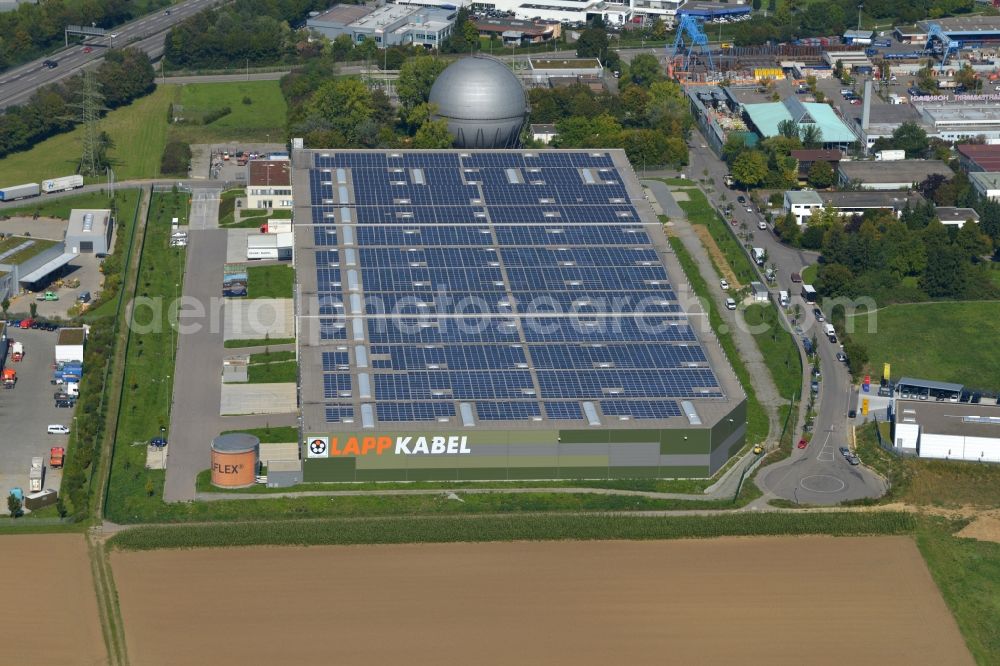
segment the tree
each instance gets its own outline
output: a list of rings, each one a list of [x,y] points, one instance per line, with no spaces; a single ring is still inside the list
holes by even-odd
[[[929,95],[937,93],[938,85],[931,64],[918,71],[916,79],[916,87],[922,92]]]
[[[794,246],[798,246],[801,241],[801,229],[795,219],[793,214],[790,212],[775,221],[775,231],[784,243]]]
[[[693,122],[689,106],[682,89],[675,81],[658,80],[649,85],[649,94],[646,108],[647,112],[647,121],[651,127],[658,129],[672,136],[686,137]]]
[[[826,297],[854,296],[854,274],[848,266],[836,263],[820,264],[815,283],[816,289]]]
[[[397,85],[397,94],[404,109],[411,109],[417,105],[428,101],[431,88],[435,80],[447,66],[447,61],[431,56],[417,56],[404,63],[400,69]]]
[[[955,244],[964,254],[968,260],[977,260],[983,257],[991,254],[993,249],[991,239],[986,235],[981,232],[977,224],[971,221],[966,221],[958,231],[955,238]]]
[[[8,495],[7,502],[10,515],[15,518],[22,516],[22,504],[20,500],[11,493]]]
[[[818,125],[812,124],[800,125],[800,138],[804,147],[810,149],[816,149],[821,147],[823,142],[822,131]]]
[[[101,86],[105,104],[111,108],[119,107],[151,92],[155,86],[155,73],[151,62],[146,53],[134,48],[127,48],[122,50],[116,49],[107,51],[101,64],[97,71],[97,79]]]
[[[330,45],[330,54],[335,61],[344,61],[348,60],[348,55],[354,50],[354,43],[350,35],[346,34],[341,34],[336,37]]]
[[[631,82],[640,86],[647,87],[654,82],[664,78],[664,74],[661,68],[659,61],[654,55],[648,54],[638,54],[632,60],[628,70],[628,77]]]
[[[866,347],[849,336],[846,336],[843,341],[845,354],[848,358],[848,368],[853,376],[858,377],[867,365],[869,360],[868,352]]]
[[[977,92],[981,89],[983,84],[982,80],[976,73],[969,64],[965,64],[962,68],[955,73],[955,80],[969,92]]]
[[[813,187],[820,189],[824,189],[829,187],[834,183],[835,175],[832,165],[828,162],[823,160],[817,160],[810,166],[807,177],[809,184]]]
[[[0,308],[2,308],[4,318],[7,318],[7,315],[10,304],[10,299],[5,296],[0,304]]]
[[[478,43],[478,34],[473,23],[471,32],[466,25],[470,23],[471,15],[469,9],[463,6],[457,11],[453,30],[451,34],[444,42],[441,47],[441,51],[445,53],[469,53]]]
[[[746,187],[751,187],[759,184],[764,181],[768,174],[768,166],[767,159],[764,154],[759,151],[751,150],[743,153],[733,162],[731,169],[731,174],[735,180]]]
[[[927,135],[925,130],[916,123],[912,121],[908,121],[903,123],[893,131],[891,142],[893,148],[905,150],[907,158],[921,158],[925,156],[929,146]]]
[[[33,320],[37,315],[37,304],[33,302],[29,304],[29,310],[30,316]]]
[[[577,56],[581,58],[598,58],[603,62],[606,57],[608,50],[608,40],[606,31],[601,28],[592,27],[583,30],[577,42]]]
[[[794,120],[788,119],[779,122],[777,128],[780,135],[786,138],[793,139],[799,139],[799,125]]]

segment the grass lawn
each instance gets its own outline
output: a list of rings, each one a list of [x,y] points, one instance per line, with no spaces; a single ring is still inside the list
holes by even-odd
[[[808,284],[814,284],[816,280],[818,269],[818,265],[814,264],[809,266],[802,270],[801,274],[803,283]]]
[[[247,290],[249,298],[292,298],[293,292],[294,270],[288,265],[273,265],[271,266],[257,266],[248,268],[248,285]]]
[[[1000,302],[979,301],[955,303],[943,302],[893,305],[875,312],[875,333],[868,332],[869,318],[864,312],[852,319],[856,330],[850,336],[867,348],[871,368],[881,369],[884,362],[891,363],[894,376],[914,376],[941,381],[961,383],[974,388],[1000,389],[1000,354],[996,353],[991,342],[1000,334]]]
[[[241,213],[239,222],[235,222],[235,215],[228,218],[226,223],[222,226],[229,228],[258,228],[266,222],[272,217],[267,211],[245,211]]]
[[[284,361],[294,360],[295,356],[295,351],[271,351],[263,353],[253,354],[250,357],[250,363],[253,364],[272,363]]]
[[[1000,568],[1000,544],[952,536],[952,532],[959,529],[959,525],[939,519],[923,519],[918,522],[916,540],[933,578],[954,616],[972,655],[979,664],[1000,664]]]
[[[1000,287],[1000,263],[991,263],[990,266],[990,278],[995,286]]]
[[[750,259],[738,241],[729,230],[725,221],[711,207],[702,191],[696,188],[685,190],[689,197],[689,201],[679,201],[678,205],[684,210],[690,222],[696,224],[705,225],[740,282],[747,285],[751,282],[760,279]]]
[[[297,428],[290,426],[276,426],[271,427],[226,431],[221,434],[240,433],[246,433],[257,437],[263,443],[280,443],[295,442],[299,441],[299,434]]]
[[[288,383],[297,381],[297,363],[294,361],[282,361],[279,362],[251,364],[248,369],[248,383]]]
[[[802,379],[801,357],[797,346],[790,333],[780,325],[778,313],[775,306],[769,303],[765,305],[759,304],[752,304],[743,310],[744,319],[751,329],[764,328],[760,333],[753,333],[758,347],[761,351],[775,384],[782,396],[788,399],[801,391]]]
[[[2,213],[3,217],[26,216],[32,216],[36,214],[40,217],[58,218],[68,220],[72,209],[101,209],[108,208],[110,199],[106,193],[92,192],[76,196],[53,199],[42,198],[31,201],[20,207],[13,209],[5,209]],[[121,192],[135,192],[135,190],[124,190],[116,189],[116,197],[121,201]],[[127,211],[129,215],[134,213],[135,200]],[[119,216],[123,215],[125,211],[120,210]]]
[[[134,446],[134,442],[143,442],[158,434],[161,427],[169,427],[176,340],[172,327],[166,324],[168,307],[177,283],[182,281],[184,263],[177,259],[179,250],[168,247],[167,238],[170,233],[170,219],[186,214],[188,194],[154,193],[141,260],[137,296],[166,299],[160,305],[163,327],[150,326],[151,331],[139,333],[133,328],[129,339],[124,378],[124,392],[115,444],[107,503],[107,514],[111,520],[123,520],[130,516],[145,514],[152,506],[159,505],[165,474],[163,470],[145,470],[145,446]]]
[[[677,186],[690,187],[696,187],[697,183],[694,181],[684,178],[662,178],[661,181],[669,185]]]
[[[35,238],[29,239],[22,237],[11,237],[4,240],[0,241],[0,255],[6,255],[3,261],[13,264],[21,263],[42,252],[50,248],[56,244],[56,241]],[[11,254],[7,254],[16,248],[21,248]]]
[[[127,106],[110,112],[100,121],[100,130],[108,133],[116,145],[109,152],[113,162],[113,169],[118,180],[157,177],[167,133],[167,106],[172,98],[171,86],[160,86],[151,94]],[[40,182],[45,178],[75,174],[82,151],[83,127],[77,127],[73,131],[50,138],[37,144],[30,150],[10,155],[0,160],[0,183],[11,184],[29,182]],[[105,176],[88,180],[92,182],[104,182]]]
[[[206,125],[172,125],[170,129],[171,137],[193,143],[246,140],[263,141],[268,132],[274,141],[284,140],[287,107],[278,81],[245,81],[235,82],[192,84],[178,86],[173,100],[182,105],[189,117],[199,116],[228,106],[232,112]],[[250,98],[251,104],[244,104],[243,98]]]
[[[764,441],[768,435],[769,419],[762,405],[758,402],[750,376],[736,347],[731,332],[721,332],[719,327],[723,324],[723,320],[703,278],[691,256],[684,247],[681,241],[674,237],[668,237],[670,244],[676,254],[681,265],[695,292],[705,305],[710,319],[710,323],[738,378],[747,395],[747,443],[754,444]]]
[[[219,222],[220,226],[227,226],[232,224],[234,220],[235,202],[236,199],[245,197],[246,193],[245,189],[232,189],[223,192],[220,197],[219,212]]]
[[[273,345],[292,344],[295,342],[295,338],[272,338],[268,339],[240,339],[226,340],[224,343],[224,348],[240,348]]]

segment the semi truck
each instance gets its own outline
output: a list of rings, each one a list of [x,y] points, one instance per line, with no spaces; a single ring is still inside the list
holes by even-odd
[[[0,189],[0,201],[11,201],[31,197],[38,196],[40,192],[38,183],[28,183],[26,184],[12,186]]]
[[[31,466],[29,472],[29,492],[40,492],[42,489],[44,472],[43,459],[42,457],[33,457],[31,461]]]
[[[8,368],[3,370],[0,376],[0,382],[2,382],[4,388],[11,389],[15,386],[17,379],[16,371],[12,369]]]
[[[266,234],[292,233],[292,223],[290,220],[274,219],[270,219],[260,226],[260,232]]]
[[[48,193],[64,191],[68,191],[77,188],[83,187],[84,181],[82,175],[72,175],[46,180],[42,182],[41,189],[43,193]]]
[[[24,356],[24,346],[22,342],[18,341],[14,341],[12,345],[11,344],[12,361],[18,362],[22,360]]]
[[[52,447],[50,450],[50,466],[54,469],[62,468],[64,463],[65,455],[65,451],[64,447]]]

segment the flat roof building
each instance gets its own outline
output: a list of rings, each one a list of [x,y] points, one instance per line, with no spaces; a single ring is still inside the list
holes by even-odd
[[[893,161],[890,166],[880,161],[841,161],[838,166],[839,181],[842,186],[855,184],[865,190],[894,190],[909,189],[922,182],[931,175],[940,175],[950,179],[955,173],[941,160],[919,160],[909,159]]]
[[[1000,105],[995,103],[965,102],[922,102],[916,101],[915,105],[925,125],[931,128],[928,135],[952,142],[959,142],[981,137],[989,144],[1000,143]]]
[[[87,210],[72,209],[65,238],[66,251],[75,254],[91,254],[104,255],[110,253],[112,248],[113,221],[110,210],[104,209]]]
[[[1000,172],[970,172],[969,177],[970,181],[977,193],[981,196],[996,201],[1000,201]]]
[[[818,192],[810,190],[802,191],[786,191],[784,195],[783,210],[793,214],[798,224],[806,224],[815,211],[827,207],[833,208],[842,216],[862,215],[866,212],[874,210],[890,210],[898,217],[907,206],[912,208],[926,201],[918,194],[908,194],[900,192],[855,191],[845,192]]]
[[[31,237],[9,236],[0,241],[0,300],[16,294],[21,285],[32,285],[43,281],[50,275],[73,260],[76,255],[66,251],[64,242]]]
[[[247,208],[254,209],[291,209],[293,204],[292,198],[291,175],[291,162],[286,159],[262,159],[250,161],[248,167],[247,194]]]
[[[963,208],[939,206],[935,208],[935,215],[944,225],[962,228],[966,222],[979,223],[979,215],[973,208]]]
[[[518,44],[544,43],[560,37],[562,30],[561,23],[554,21],[528,21],[509,18],[502,19],[476,16],[472,20],[480,35],[487,36],[499,36],[505,45]]]
[[[924,458],[995,463],[1000,462],[1000,408],[995,404],[958,403],[957,398],[944,401],[908,399],[896,399],[893,408],[893,447],[899,452]]]
[[[456,14],[455,10],[438,7],[404,4],[387,4],[379,7],[348,5],[337,5],[320,15],[306,20],[308,28],[332,40],[341,35],[349,35],[354,43],[360,43],[369,38],[374,40],[380,48],[399,45],[416,44],[436,48],[451,34]]]
[[[647,478],[710,475],[741,447],[746,433],[746,397],[701,312],[687,309],[689,285],[622,150],[504,150],[394,151],[300,150],[294,151],[296,298],[305,481],[455,479]]]

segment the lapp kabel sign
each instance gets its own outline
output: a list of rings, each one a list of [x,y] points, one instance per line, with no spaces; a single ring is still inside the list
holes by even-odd
[[[307,457],[312,458],[339,457],[358,457],[370,455],[458,455],[471,453],[467,436],[444,435],[426,436],[373,436],[311,436],[306,439]]]

